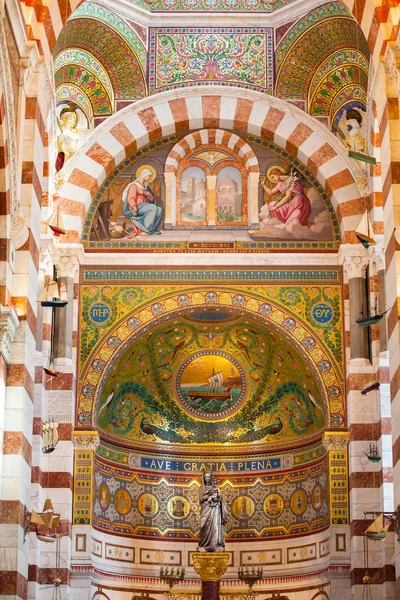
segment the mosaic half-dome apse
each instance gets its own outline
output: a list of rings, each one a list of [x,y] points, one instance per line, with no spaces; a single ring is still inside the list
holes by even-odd
[[[97,405],[97,427],[103,439],[133,447],[167,444],[179,444],[192,451],[199,446],[223,445],[228,451],[232,446],[258,444],[276,449],[282,445],[302,445],[320,438],[325,424],[323,403],[320,390],[304,357],[284,338],[264,325],[235,313],[199,309],[163,323],[145,334],[127,349],[112,368],[102,390]]]

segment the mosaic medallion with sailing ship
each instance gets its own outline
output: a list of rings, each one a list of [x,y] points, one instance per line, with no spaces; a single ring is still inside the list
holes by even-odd
[[[245,381],[244,370],[238,361],[226,353],[213,350],[207,350],[196,353],[187,358],[178,370],[176,381],[176,390],[182,405],[189,413],[203,419],[209,420],[222,419],[236,411],[241,404],[245,394]]]

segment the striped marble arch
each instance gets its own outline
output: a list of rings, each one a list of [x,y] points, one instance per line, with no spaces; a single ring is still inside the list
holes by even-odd
[[[243,161],[248,172],[259,172],[259,167],[257,158],[251,147],[241,138],[237,135],[231,132],[218,129],[204,129],[189,134],[177,143],[174,146],[167,157],[165,165],[165,171],[176,174],[179,163],[185,156],[188,152],[201,145],[206,145],[210,144],[223,146],[235,152]]]
[[[297,159],[307,167],[325,190],[337,214],[344,243],[356,242],[354,231],[365,211],[365,201],[346,162],[346,153],[340,142],[322,125],[299,109],[283,101],[258,92],[250,92],[237,88],[234,95],[222,87],[189,89],[166,92],[131,105],[115,114],[95,130],[78,153],[70,160],[68,178],[61,191],[59,205],[65,217],[65,223],[68,231],[65,241],[79,242],[83,223],[92,200],[111,171],[122,161],[147,144],[159,140],[164,136],[209,128],[218,128],[255,135],[273,142],[287,151],[289,158]]]

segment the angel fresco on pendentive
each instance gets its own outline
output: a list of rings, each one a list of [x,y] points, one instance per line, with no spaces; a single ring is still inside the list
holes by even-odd
[[[160,228],[163,216],[163,210],[160,204],[160,184],[157,179],[156,172],[153,166],[145,164],[137,168],[134,179],[130,181],[126,176],[117,178],[110,187],[107,197],[103,198],[98,207],[93,223],[91,233],[91,240],[106,240],[111,238],[125,240],[134,239],[139,236],[146,236],[161,235]]]
[[[252,234],[253,239],[257,240],[270,239],[294,239],[327,240],[332,239],[331,224],[327,213],[318,194],[300,174],[292,168],[289,172],[280,164],[270,166],[264,176],[261,176],[260,181],[266,197],[266,202],[259,213],[260,223],[260,229]]]

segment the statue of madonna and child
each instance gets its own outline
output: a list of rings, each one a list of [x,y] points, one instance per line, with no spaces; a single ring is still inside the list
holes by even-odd
[[[222,496],[220,490],[214,481],[211,471],[203,472],[203,484],[200,489],[199,498],[201,512],[200,517],[200,539],[197,551],[215,551],[219,552],[224,551],[225,547],[224,532],[224,526],[228,520],[228,515],[226,502]]]

